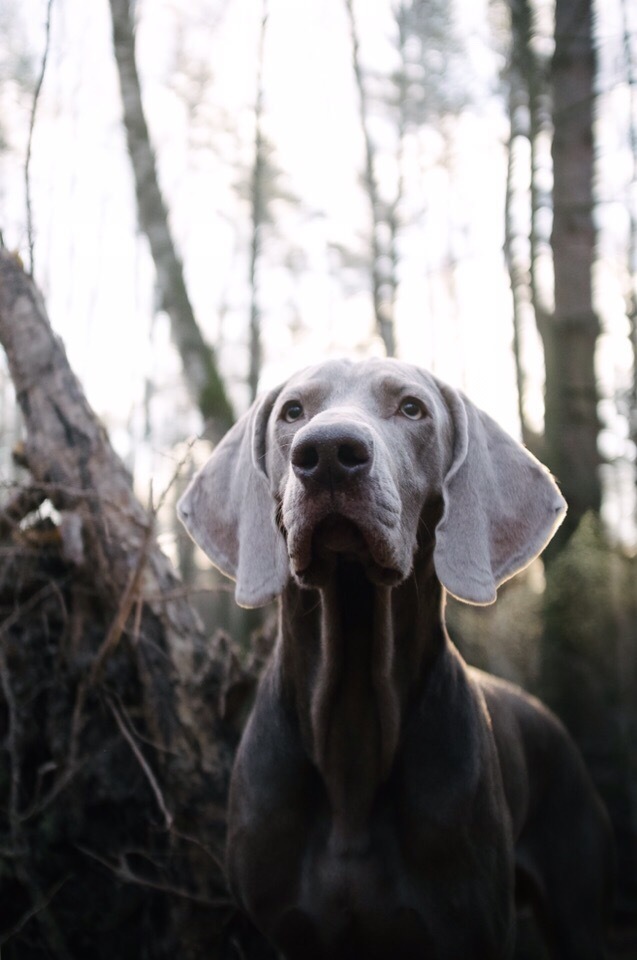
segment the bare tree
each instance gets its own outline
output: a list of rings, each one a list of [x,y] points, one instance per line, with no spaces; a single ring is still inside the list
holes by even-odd
[[[361,64],[359,36],[352,0],[345,0],[350,26],[353,70],[359,99],[359,108],[365,155],[363,179],[370,206],[371,224],[370,233],[372,297],[377,330],[383,342],[387,356],[395,356],[394,303],[396,287],[395,262],[392,252],[391,231],[388,227],[386,210],[381,198],[376,172],[375,148],[369,128],[369,102]],[[395,219],[396,206],[393,213]]]
[[[595,57],[593,38],[592,0],[557,0],[555,19],[555,46],[551,68],[553,107],[553,226],[551,242],[553,251],[555,307],[552,317],[538,317],[544,348],[546,373],[545,396],[545,434],[547,462],[558,478],[570,508],[561,532],[561,542],[568,538],[588,510],[600,511],[601,495],[597,441],[599,429],[597,381],[595,371],[595,350],[600,328],[592,297],[592,272],[595,259],[596,233],[593,212],[594,145],[593,140]]]
[[[522,440],[531,449],[532,438],[525,407],[527,378],[524,354],[524,319],[530,305],[530,260],[528,238],[518,224],[514,215],[518,197],[517,183],[519,175],[519,140],[528,138],[529,134],[527,119],[528,113],[528,101],[526,88],[517,65],[514,60],[510,65],[508,73],[509,93],[509,114],[510,130],[508,146],[507,178],[505,204],[505,238],[504,249],[511,289],[513,313],[513,349],[516,374],[518,409]]]
[[[550,239],[543,224],[549,219],[542,214],[552,209],[552,197],[546,186],[550,181],[546,168],[551,166],[548,148],[552,132],[547,59],[539,54],[534,22],[534,9],[530,0],[510,0],[511,28],[509,61],[507,75],[510,128],[506,201],[505,250],[513,300],[514,350],[518,391],[518,405],[523,441],[536,452],[543,455],[541,438],[531,431],[526,413],[527,379],[525,348],[525,315],[531,309],[538,329],[544,324],[551,311],[549,284],[541,282],[541,264],[550,259]],[[513,210],[519,205],[522,191],[528,191],[528,225],[514,222]],[[519,160],[523,140],[528,142],[530,159],[527,170],[520,171]]]
[[[263,0],[259,38],[255,108],[254,147],[254,158],[251,179],[251,223],[252,233],[250,249],[249,274],[250,294],[249,353],[249,374],[248,379],[251,401],[256,397],[262,361],[261,320],[258,292],[258,268],[261,251],[263,225],[266,219],[265,174],[267,164],[266,147],[262,125],[264,92],[263,87],[263,74],[264,52],[268,15],[267,0]]]
[[[172,337],[181,357],[186,385],[192,399],[215,436],[223,433],[233,422],[233,411],[218,369],[215,351],[206,341],[196,320],[185,282],[183,268],[171,233],[167,208],[160,189],[154,153],[144,112],[135,54],[135,27],[131,0],[110,0],[114,49],[120,84],[127,141],[134,177],[140,226],[148,239],[156,270],[162,305],[170,318]]]
[[[405,203],[408,187],[405,181],[404,158],[406,138],[427,124],[441,128],[443,119],[457,113],[469,101],[471,81],[462,45],[455,27],[453,6],[440,0],[401,0],[393,6],[395,30],[394,44],[399,66],[387,77],[363,69],[360,51],[360,38],[353,0],[346,0],[351,41],[353,72],[358,96],[360,123],[364,148],[363,184],[369,203],[370,217],[369,264],[375,322],[388,356],[396,352],[395,311],[400,278],[400,236],[406,218]],[[381,148],[372,135],[372,121],[375,113],[389,120],[393,128],[393,164],[397,173],[391,187],[381,186],[378,176]],[[450,274],[453,279],[454,261],[450,254]]]
[[[622,0],[621,6],[624,55],[629,97],[628,131],[632,166],[629,187],[628,213],[629,219],[629,229],[627,257],[626,312],[629,321],[631,343],[633,358],[633,379],[628,414],[631,440],[637,446],[637,65],[633,49],[633,37],[631,33],[627,0]]]

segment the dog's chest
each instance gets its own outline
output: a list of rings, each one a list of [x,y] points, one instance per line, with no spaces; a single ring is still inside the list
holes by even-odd
[[[306,942],[314,945],[317,956],[341,957],[423,957],[423,950],[431,947],[432,937],[422,914],[422,898],[415,894],[415,889],[405,882],[404,866],[395,862],[396,839],[381,836],[365,851],[333,851],[329,843],[312,851],[303,868],[299,886],[298,911],[304,919]]]

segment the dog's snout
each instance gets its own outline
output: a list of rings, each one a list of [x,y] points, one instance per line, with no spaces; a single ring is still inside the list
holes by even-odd
[[[311,481],[324,486],[339,484],[364,475],[369,472],[373,458],[373,438],[360,426],[327,424],[308,428],[297,435],[291,451],[291,463],[296,476],[304,482]]]

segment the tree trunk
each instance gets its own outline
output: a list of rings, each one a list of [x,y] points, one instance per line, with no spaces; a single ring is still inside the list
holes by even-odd
[[[207,643],[170,564],[153,539],[153,520],[135,499],[130,478],[86,400],[59,341],[51,331],[40,295],[16,258],[0,250],[0,332],[28,436],[21,456],[32,474],[31,486],[18,494],[0,516],[0,535],[12,532],[2,545],[0,572],[0,713],[4,748],[0,760],[0,903],[0,944],[3,960],[33,960],[39,957],[135,960],[139,957],[213,959],[230,935],[242,948],[255,937],[243,931],[227,891],[221,865],[225,825],[225,800],[233,750],[255,675],[240,669],[232,643],[223,637]],[[46,498],[62,514],[61,523],[33,519],[17,524]],[[271,956],[262,944],[253,957]]]
[[[181,357],[186,386],[195,405],[200,409],[212,435],[217,437],[223,434],[233,422],[233,412],[218,370],[214,350],[204,339],[196,321],[185,283],[182,265],[170,231],[167,209],[160,190],[155,160],[143,107],[135,56],[135,36],[131,0],[110,0],[113,31],[113,42],[122,98],[124,123],[134,178],[140,226],[148,239],[155,266],[163,307],[170,318],[172,337]]]
[[[264,179],[266,168],[265,143],[262,126],[263,104],[263,64],[266,28],[268,15],[267,8],[267,0],[263,1],[259,43],[255,108],[255,123],[254,156],[251,180],[252,230],[249,271],[250,301],[249,346],[249,374],[248,379],[251,402],[256,398],[262,362],[261,319],[258,291],[258,269],[261,252],[262,232],[266,214],[266,204],[264,192]]]
[[[629,15],[629,0],[622,0],[621,7],[625,69],[628,83],[629,103],[628,133],[631,150],[631,169],[628,206],[629,230],[627,256],[626,311],[629,323],[633,370],[629,415],[630,438],[637,447],[637,65],[633,51],[633,40]],[[637,484],[637,471],[634,479]]]
[[[542,135],[547,132],[547,93],[546,70],[533,45],[533,12],[529,0],[510,0],[511,20],[511,48],[508,72],[510,125],[509,158],[506,199],[505,254],[510,278],[513,303],[514,350],[518,390],[518,407],[523,441],[540,459],[544,459],[543,438],[532,432],[526,418],[525,407],[527,380],[524,355],[523,318],[530,305],[534,314],[536,327],[542,328],[550,311],[547,301],[550,291],[540,283],[540,261],[548,252],[548,238],[541,235],[540,222],[543,209],[551,206],[550,199],[538,185],[543,173],[540,157]],[[530,230],[527,238],[516,231],[511,212],[516,206],[516,184],[519,180],[516,156],[519,139],[528,139],[530,150],[530,168],[527,173],[530,183]]]
[[[533,439],[527,419],[525,405],[527,380],[523,352],[523,337],[524,317],[530,305],[529,260],[524,242],[517,228],[514,215],[515,202],[517,198],[516,183],[518,167],[517,157],[519,140],[528,137],[528,126],[524,121],[528,108],[526,89],[516,65],[512,63],[508,71],[510,132],[508,146],[508,156],[505,207],[505,233],[504,250],[511,290],[513,321],[513,350],[516,374],[518,410],[522,440],[531,450]]]
[[[354,77],[358,93],[361,125],[365,154],[364,182],[370,206],[371,222],[371,254],[372,298],[377,331],[383,342],[387,356],[395,356],[396,348],[394,322],[394,304],[396,289],[395,275],[392,265],[392,231],[381,199],[375,171],[375,150],[369,130],[367,97],[360,59],[358,33],[352,0],[346,0],[351,36]],[[383,238],[388,233],[388,242]]]
[[[552,242],[555,282],[555,313],[542,324],[546,371],[545,404],[546,461],[557,477],[569,506],[567,517],[558,535],[558,546],[571,535],[587,511],[600,511],[601,495],[597,441],[599,426],[597,411],[598,395],[595,371],[595,350],[600,327],[592,299],[592,273],[595,257],[596,234],[593,215],[593,183],[594,171],[593,120],[595,57],[593,45],[591,0],[558,0],[556,7],[555,48],[552,65],[554,132],[552,153],[554,173],[553,201],[554,211]]]

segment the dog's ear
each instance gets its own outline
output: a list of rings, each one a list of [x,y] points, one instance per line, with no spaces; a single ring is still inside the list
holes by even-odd
[[[289,574],[289,562],[284,540],[276,524],[274,503],[265,469],[266,425],[280,386],[254,404],[229,431],[194,478],[177,505],[179,516],[191,536],[223,574],[236,580],[235,597],[238,604],[248,607],[263,606],[281,593]]]
[[[443,483],[443,515],[437,527],[434,563],[440,581],[451,594],[463,601],[476,604],[489,604],[495,600],[497,587],[526,566],[539,554],[551,538],[565,515],[566,504],[548,470],[524,448],[510,437],[488,416],[454,389],[439,385],[452,418],[455,436],[452,460]]]

